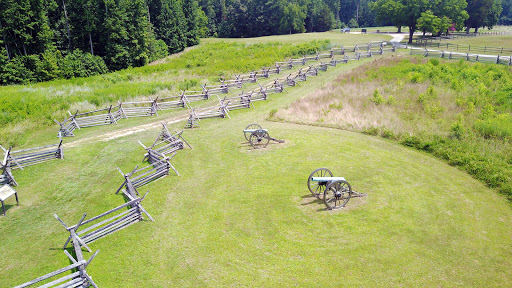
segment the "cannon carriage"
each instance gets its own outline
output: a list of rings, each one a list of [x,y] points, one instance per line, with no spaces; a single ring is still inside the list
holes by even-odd
[[[321,199],[322,195],[324,203],[329,210],[340,209],[344,207],[352,197],[362,197],[368,195],[365,193],[360,193],[352,190],[352,188],[348,181],[343,177],[333,177],[333,173],[327,168],[318,168],[309,175],[307,183],[309,191],[311,192],[314,197]]]
[[[250,143],[252,147],[256,149],[261,148],[265,148],[271,140],[279,143],[283,143],[286,141],[279,139],[278,139],[271,137],[270,136],[267,129],[263,129],[259,124],[250,124],[243,130],[246,140]]]

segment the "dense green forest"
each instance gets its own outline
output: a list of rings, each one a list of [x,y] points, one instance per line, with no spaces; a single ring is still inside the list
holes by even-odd
[[[199,43],[198,15],[199,10],[197,0],[37,0],[0,0],[0,84],[20,83],[96,75],[112,70],[143,66],[149,62],[183,50],[186,47]]]
[[[200,37],[253,37],[280,34],[308,32],[320,32],[342,27],[369,27],[379,25],[392,25],[398,27],[408,27],[411,34],[418,30],[434,34],[453,29],[491,27],[497,24],[512,24],[512,0],[449,0],[445,1],[405,0],[180,0],[0,0],[0,84],[22,84],[62,78],[82,77],[101,74],[130,67],[139,67],[198,43]]]

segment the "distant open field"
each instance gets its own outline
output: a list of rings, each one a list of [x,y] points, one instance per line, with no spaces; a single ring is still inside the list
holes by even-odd
[[[488,47],[498,47],[496,48],[502,47],[512,49],[512,33],[511,35],[489,36],[485,36],[463,39],[459,39],[447,40],[446,42],[457,44],[473,45],[477,46]],[[441,43],[443,42],[445,41],[441,41]]]
[[[427,88],[427,77],[436,69],[408,71],[406,79],[418,81],[418,87],[393,78],[404,71],[374,69],[406,58],[404,52],[353,61],[328,70],[280,94],[271,94],[268,100],[254,103],[255,108],[232,111],[229,119],[202,120],[199,128],[185,131],[183,135],[193,148],[180,151],[171,161],[182,176],[171,175],[143,187],[139,192],[150,191],[142,204],[156,221],[145,220],[90,244],[91,250],[101,250],[86,270],[100,287],[279,287],[302,286],[329,287],[430,287],[434,286],[505,287],[512,285],[512,233],[510,229],[512,209],[506,198],[462,170],[415,147],[407,147],[377,130],[375,136],[344,130],[351,127],[332,125],[331,120],[359,119],[365,123],[377,123],[388,115],[378,112],[409,102],[415,113],[392,114],[416,119],[413,126],[398,126],[404,134],[418,127],[428,132],[451,126],[453,118],[446,120],[427,118],[444,112],[435,110],[444,95],[444,90],[422,102],[416,99]],[[20,207],[7,200],[7,217],[0,217],[0,252],[4,260],[0,268],[0,287],[12,287],[70,264],[61,249],[69,234],[52,215],[57,215],[69,225],[76,224],[85,211],[89,218],[126,202],[123,196],[113,194],[124,180],[115,167],[119,167],[126,173],[141,164],[145,151],[136,141],[149,146],[159,134],[162,120],[172,130],[181,130],[189,114],[186,109],[160,112],[158,117],[132,118],[115,125],[75,130],[76,137],[65,139],[64,158],[13,172],[19,184]],[[240,73],[274,59],[268,50],[282,56],[311,46],[296,46],[314,39],[331,40],[331,44],[348,45],[382,39],[385,35],[360,36],[329,32],[317,38],[308,34],[261,38],[266,42],[289,43],[293,46],[266,44],[247,49],[226,42],[256,43],[261,40],[206,40],[199,46],[159,64],[110,74],[103,80],[91,78],[0,88],[0,99],[28,97],[22,91],[50,99],[58,97],[71,107],[92,108],[103,105],[126,93],[123,97],[137,99],[151,95],[165,95],[180,88],[196,87],[204,79],[213,83],[219,76]],[[311,196],[306,185],[308,175],[318,167],[328,167],[337,176],[344,176],[356,191],[368,193],[368,197],[351,199],[344,210],[328,211],[322,201]],[[260,123],[273,137],[286,140],[283,144],[271,143],[266,149],[254,150],[245,141],[242,131],[250,123]],[[27,127],[19,148],[56,143],[57,125]],[[469,112],[478,119],[480,103],[470,110],[472,95],[459,94],[461,106],[451,108]],[[92,90],[101,103],[76,101],[76,92]],[[464,92],[482,92],[480,100],[488,100],[484,84],[478,83]],[[319,101],[304,111],[294,109],[300,104],[310,100]],[[195,55],[219,55],[223,61],[197,59]],[[476,73],[494,66],[483,66],[479,71],[465,71],[467,77],[477,81]],[[218,104],[217,99],[192,104],[194,107]],[[303,122],[285,118],[292,109]],[[337,113],[353,105],[355,113]],[[424,59],[414,57],[405,69]],[[488,77],[502,74],[490,68]],[[381,91],[375,98],[379,106],[372,101],[374,90]],[[312,120],[304,116],[310,112],[319,117]],[[255,83],[247,86],[247,90],[257,87]],[[93,255],[84,250],[85,259]],[[65,88],[67,93],[52,93]],[[394,105],[389,95],[396,97]]]
[[[362,35],[356,35],[348,33],[342,33],[338,30],[318,33],[303,33],[287,35],[268,36],[262,37],[240,39],[236,38],[227,39],[225,38],[220,39],[216,38],[211,38],[201,39],[202,43],[206,43],[222,41],[231,41],[249,44],[274,42],[285,43],[300,43],[317,40],[329,40],[334,45],[340,46],[343,45],[348,45],[346,46],[373,41],[387,40],[392,38],[387,35],[372,34]],[[357,28],[354,28],[354,31],[361,31]]]

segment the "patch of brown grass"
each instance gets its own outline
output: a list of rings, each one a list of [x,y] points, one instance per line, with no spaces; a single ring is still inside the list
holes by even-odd
[[[423,103],[419,102],[419,95],[426,92],[432,83],[411,83],[400,80],[390,83],[370,79],[367,72],[382,66],[395,65],[402,59],[396,57],[375,60],[337,78],[335,82],[328,85],[305,98],[298,100],[286,109],[278,111],[274,116],[275,118],[297,123],[319,125],[357,131],[366,131],[377,128],[381,133],[408,134],[412,132],[442,135],[447,133],[450,124],[456,119],[456,115],[463,111],[463,108],[454,105],[456,96],[453,92],[439,87],[434,87],[436,97]],[[382,97],[380,105],[373,97],[376,90]],[[420,58],[418,62],[424,62]]]

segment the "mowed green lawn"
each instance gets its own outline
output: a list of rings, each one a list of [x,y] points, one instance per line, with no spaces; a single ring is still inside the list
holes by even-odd
[[[270,100],[255,103],[256,109],[234,111],[229,119],[203,120],[199,129],[185,131],[184,136],[194,149],[181,150],[172,162],[182,176],[170,175],[138,190],[150,192],[142,204],[157,222],[143,221],[90,244],[91,249],[100,251],[87,270],[99,287],[154,287],[245,286],[284,287],[295,286],[424,286],[506,287],[512,284],[512,233],[509,228],[512,220],[512,209],[505,199],[465,173],[430,156],[379,138],[333,129],[265,121],[272,109],[282,108],[333,80],[338,74],[370,59],[366,59],[327,72],[285,93],[272,95]],[[69,225],[74,225],[85,211],[91,217],[124,203],[124,197],[113,194],[124,180],[116,169],[117,165],[126,173],[142,162],[144,151],[137,140],[150,145],[160,130],[158,126],[128,134],[129,125],[136,126],[137,118],[118,126],[85,129],[68,141],[64,159],[13,172],[19,184],[20,207],[13,206],[14,200],[9,198],[7,217],[0,217],[1,287],[11,287],[70,264],[61,249],[69,234],[52,215],[56,214]],[[368,197],[352,199],[343,211],[327,211],[323,203],[310,196],[306,183],[308,175],[317,167],[328,167],[338,176],[344,176],[357,191],[368,193]],[[271,136],[287,140],[282,144],[272,144],[264,150],[252,150],[244,140],[242,129],[254,121],[268,128]],[[187,112],[173,112],[154,118],[153,122],[185,117]],[[182,129],[182,122],[168,125],[172,129]],[[87,259],[93,254],[83,251]]]

